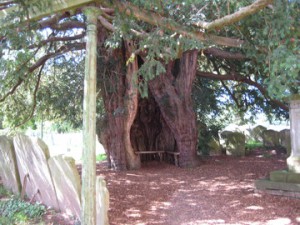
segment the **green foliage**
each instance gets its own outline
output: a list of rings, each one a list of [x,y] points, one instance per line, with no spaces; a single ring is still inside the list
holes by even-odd
[[[96,157],[96,161],[99,162],[103,161],[107,159],[107,155],[105,154],[98,154]]]
[[[295,48],[292,50],[288,49],[287,46],[283,45],[275,49],[271,57],[271,62],[273,66],[271,67],[270,78],[265,81],[268,83],[268,90],[271,95],[277,97],[287,97],[291,95],[291,94],[295,94],[300,93],[299,79],[300,75],[300,55],[295,53],[299,53],[300,49],[299,40],[295,40]]]
[[[31,204],[27,202],[22,201],[18,199],[13,198],[6,201],[1,201],[0,204],[0,221],[10,222],[10,224],[14,224],[22,222],[28,222],[34,220],[38,220],[44,215],[46,210],[45,206],[38,204]]]
[[[300,59],[299,52],[299,41],[300,35],[298,27],[299,27],[299,19],[300,5],[299,1],[291,1],[275,0],[271,8],[264,10],[257,14],[252,16],[248,19],[240,22],[240,31],[249,43],[249,48],[245,48],[247,55],[253,59],[248,67],[248,71],[252,71],[259,82],[268,87],[268,93],[273,97],[280,99],[299,92],[299,83],[300,67],[298,63]],[[257,67],[251,69],[249,67]]]
[[[198,152],[199,152],[204,156],[209,156],[210,154],[210,146],[209,144],[212,140],[214,137],[217,141],[219,139],[218,137],[218,133],[220,129],[220,127],[211,126],[209,127],[205,126],[205,124],[201,123],[203,124],[198,130]]]
[[[12,195],[12,193],[6,189],[3,185],[0,185],[0,199],[3,197],[7,197]]]
[[[248,141],[245,145],[246,152],[247,151],[249,152],[254,150],[258,148],[263,148],[263,143],[255,141]]]

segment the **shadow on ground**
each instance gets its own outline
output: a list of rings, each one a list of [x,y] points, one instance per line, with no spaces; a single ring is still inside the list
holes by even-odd
[[[137,171],[116,172],[106,169],[103,163],[97,165],[97,173],[105,177],[110,193],[110,205],[109,218],[112,225],[126,224],[130,225],[157,224],[171,225],[204,224],[278,224],[300,224],[300,200],[257,193],[254,188],[254,180],[268,175],[270,171],[285,168],[286,164],[283,156],[260,157],[256,155],[246,157],[236,158],[223,156],[207,158],[203,161],[201,166],[193,169],[183,169],[164,163],[154,161],[143,165],[142,169]]]

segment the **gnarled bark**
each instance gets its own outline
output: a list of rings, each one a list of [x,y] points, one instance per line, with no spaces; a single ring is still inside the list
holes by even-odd
[[[136,151],[175,151],[175,140],[170,129],[166,123],[162,115],[159,107],[152,95],[150,91],[148,98],[139,98],[139,103],[137,116],[131,129],[131,138],[133,146]]]
[[[173,134],[176,141],[178,151],[180,152],[179,163],[180,167],[192,167],[198,164],[196,151],[197,139],[196,118],[192,106],[191,91],[193,82],[195,78],[197,61],[197,50],[189,51],[184,53],[181,59],[178,59],[168,64],[166,73],[149,82],[150,89],[161,111],[163,117]]]
[[[124,145],[126,153],[127,165],[127,169],[137,169],[141,167],[140,157],[137,155],[135,153],[131,143],[130,132],[133,123],[136,116],[137,111],[138,107],[138,92],[137,85],[135,77],[138,70],[138,66],[137,57],[134,57],[131,62],[128,63],[127,67],[125,83],[126,87],[124,105],[126,114],[124,120]],[[132,52],[134,52],[134,45],[132,41],[125,41],[126,57],[128,61],[131,56]]]
[[[100,119],[98,130],[98,138],[103,145],[109,158],[108,160],[109,166],[116,170],[136,169],[140,168],[140,157],[134,153],[134,149],[131,144],[130,131],[137,112],[138,102],[138,93],[137,86],[134,82],[134,76],[138,69],[137,59],[135,58],[126,65],[126,61],[134,50],[133,42],[126,41],[122,49],[117,49],[111,52],[100,50],[99,65],[99,72],[101,89],[101,93],[103,98],[106,114],[104,118]]]
[[[196,152],[197,134],[195,115],[192,106],[191,91],[196,72],[197,51],[190,51],[183,54],[182,58],[169,63],[167,66],[167,72],[156,78],[150,82],[149,98],[143,99],[138,96],[137,87],[134,81],[134,74],[138,68],[138,64],[136,58],[126,66],[125,58],[127,60],[133,50],[131,42],[125,42],[124,48],[116,50],[110,53],[105,52],[105,56],[100,54],[99,70],[104,72],[101,78],[101,91],[106,111],[106,115],[100,126],[99,138],[109,154],[112,168],[116,170],[137,169],[140,167],[140,158],[134,151],[153,151],[157,150],[166,151],[174,151],[178,150],[180,152],[179,165],[182,167],[191,167],[197,165],[197,156]]]
[[[102,139],[102,143],[110,159],[112,169],[117,170],[126,170],[126,157],[124,149],[124,120],[125,114],[124,109],[125,79],[125,70],[124,66],[125,64],[122,50],[120,49],[113,50],[112,52],[106,52],[102,49],[99,49],[98,66],[98,75],[101,87],[101,93],[104,103],[106,114],[105,116],[99,124],[103,126],[98,127],[98,137]]]

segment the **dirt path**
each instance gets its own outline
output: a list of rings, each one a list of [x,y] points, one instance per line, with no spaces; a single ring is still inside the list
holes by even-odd
[[[255,156],[240,158],[233,158],[221,156],[205,160],[200,167],[192,169],[181,169],[171,165],[155,162],[144,165],[140,171],[114,172],[106,170],[102,165],[98,165],[98,170],[107,180],[111,198],[111,205],[109,213],[110,223],[114,225],[126,224],[130,225],[155,224],[173,225],[216,224],[281,224],[300,224],[300,200],[257,193],[254,188],[254,181],[267,175],[271,170],[286,168],[285,158],[275,156],[268,158],[259,158]]]
[[[97,164],[97,174],[105,177],[110,194],[110,202],[109,219],[111,225],[217,225],[221,224],[232,225],[283,225],[300,224],[300,199],[289,198],[256,193],[254,186],[254,180],[267,176],[270,171],[286,168],[285,157],[276,155],[265,157],[260,157],[258,152],[254,155],[241,158],[235,158],[223,156],[208,158],[202,162],[201,166],[193,169],[182,169],[165,163],[155,162],[147,163],[138,171],[116,172],[106,169],[105,163]],[[59,213],[47,219],[48,224],[70,225],[75,223],[64,218]]]

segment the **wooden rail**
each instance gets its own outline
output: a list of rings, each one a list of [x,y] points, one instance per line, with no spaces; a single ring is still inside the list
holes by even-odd
[[[136,151],[135,153],[139,155],[148,154],[158,154],[160,161],[162,161],[164,157],[164,153],[166,155],[168,155],[174,156],[174,161],[176,166],[179,166],[179,157],[180,153],[179,152],[165,151]]]
[[[136,151],[135,153],[139,155],[146,154],[158,154],[160,161],[164,160],[163,159],[163,155],[164,151]]]

